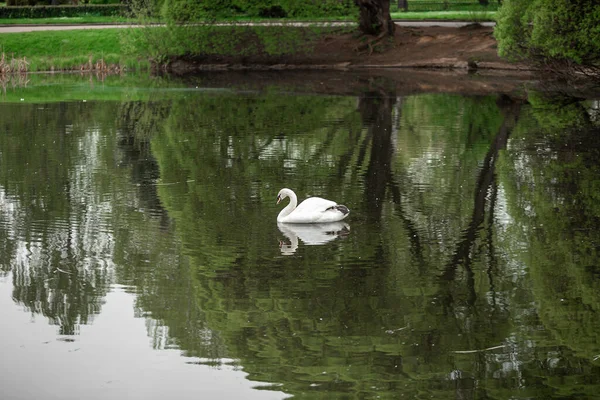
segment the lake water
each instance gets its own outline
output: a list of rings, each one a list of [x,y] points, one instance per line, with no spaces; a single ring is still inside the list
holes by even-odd
[[[0,386],[3,399],[376,399],[548,399],[595,398],[600,392],[600,103],[594,99],[573,102],[525,88],[482,92],[485,81],[462,82],[458,89],[409,84],[405,88],[381,76],[360,76],[338,73],[286,81],[285,74],[230,76],[223,74],[176,78],[36,76],[6,86],[0,96]],[[300,199],[318,195],[347,205],[352,211],[344,223],[325,226],[277,225],[277,193],[283,186],[295,190]]]

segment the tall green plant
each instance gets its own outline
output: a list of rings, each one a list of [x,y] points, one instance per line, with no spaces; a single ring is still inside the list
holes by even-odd
[[[600,2],[596,0],[506,0],[497,15],[497,26],[495,30],[495,35],[499,43],[499,54],[504,57],[528,60],[537,62],[564,61],[581,65],[600,66]]]

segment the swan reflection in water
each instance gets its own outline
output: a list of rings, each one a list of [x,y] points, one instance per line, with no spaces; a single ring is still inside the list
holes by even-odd
[[[350,228],[348,224],[339,221],[335,222],[316,224],[292,224],[278,223],[277,225],[280,231],[290,240],[289,244],[283,241],[279,243],[280,250],[283,255],[291,255],[296,252],[299,243],[298,239],[306,245],[322,245],[331,241],[339,237],[349,236]]]

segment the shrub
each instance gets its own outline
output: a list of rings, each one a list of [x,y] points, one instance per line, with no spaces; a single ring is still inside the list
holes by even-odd
[[[194,2],[182,0],[165,0],[162,7],[161,12],[162,16],[170,23],[185,23],[200,20],[208,16],[207,10],[203,7]]]
[[[495,30],[500,55],[512,59],[522,59],[538,62],[566,61],[584,65],[598,65],[600,61],[600,1],[596,0],[506,0],[497,15],[497,26]]]
[[[416,12],[431,11],[496,11],[499,7],[502,1],[494,0],[489,0],[486,4],[476,0],[439,0],[435,1],[427,0],[408,0],[406,11]],[[397,8],[395,4],[392,6],[394,10]]]
[[[239,16],[275,18],[282,18],[286,17],[297,18],[356,15],[358,9],[352,0],[213,0],[209,1],[187,0],[166,0],[162,10],[165,17],[170,21],[183,22],[191,21],[195,19],[229,18]]]
[[[36,4],[36,0],[7,0],[7,6],[33,6]]]
[[[122,2],[119,0],[88,0],[88,3],[91,4],[119,4]]]
[[[75,17],[84,15],[105,16],[116,16],[125,15],[128,9],[128,5],[116,4],[100,4],[96,5],[82,5],[38,6],[9,6],[0,8],[0,18],[42,18],[65,17]]]
[[[287,13],[281,6],[275,5],[276,6],[271,6],[267,8],[264,8],[259,11],[259,16],[265,18],[283,18],[287,17]]]

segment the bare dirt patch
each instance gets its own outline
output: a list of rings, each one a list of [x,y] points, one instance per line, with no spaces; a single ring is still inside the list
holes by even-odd
[[[218,56],[214,55],[175,59],[170,63],[169,70],[176,72],[186,72],[195,70],[234,69],[250,69],[254,70],[273,69],[277,70],[288,69],[357,69],[380,68],[422,68],[475,70],[480,69],[524,71],[529,69],[526,65],[513,64],[497,56],[497,45],[492,28],[475,24],[460,28],[440,27],[414,28],[396,26],[395,37],[382,40],[373,46],[365,46],[369,39],[353,33],[332,34],[322,37],[313,47],[311,51],[285,55],[273,56],[266,54],[260,54],[249,56]]]

